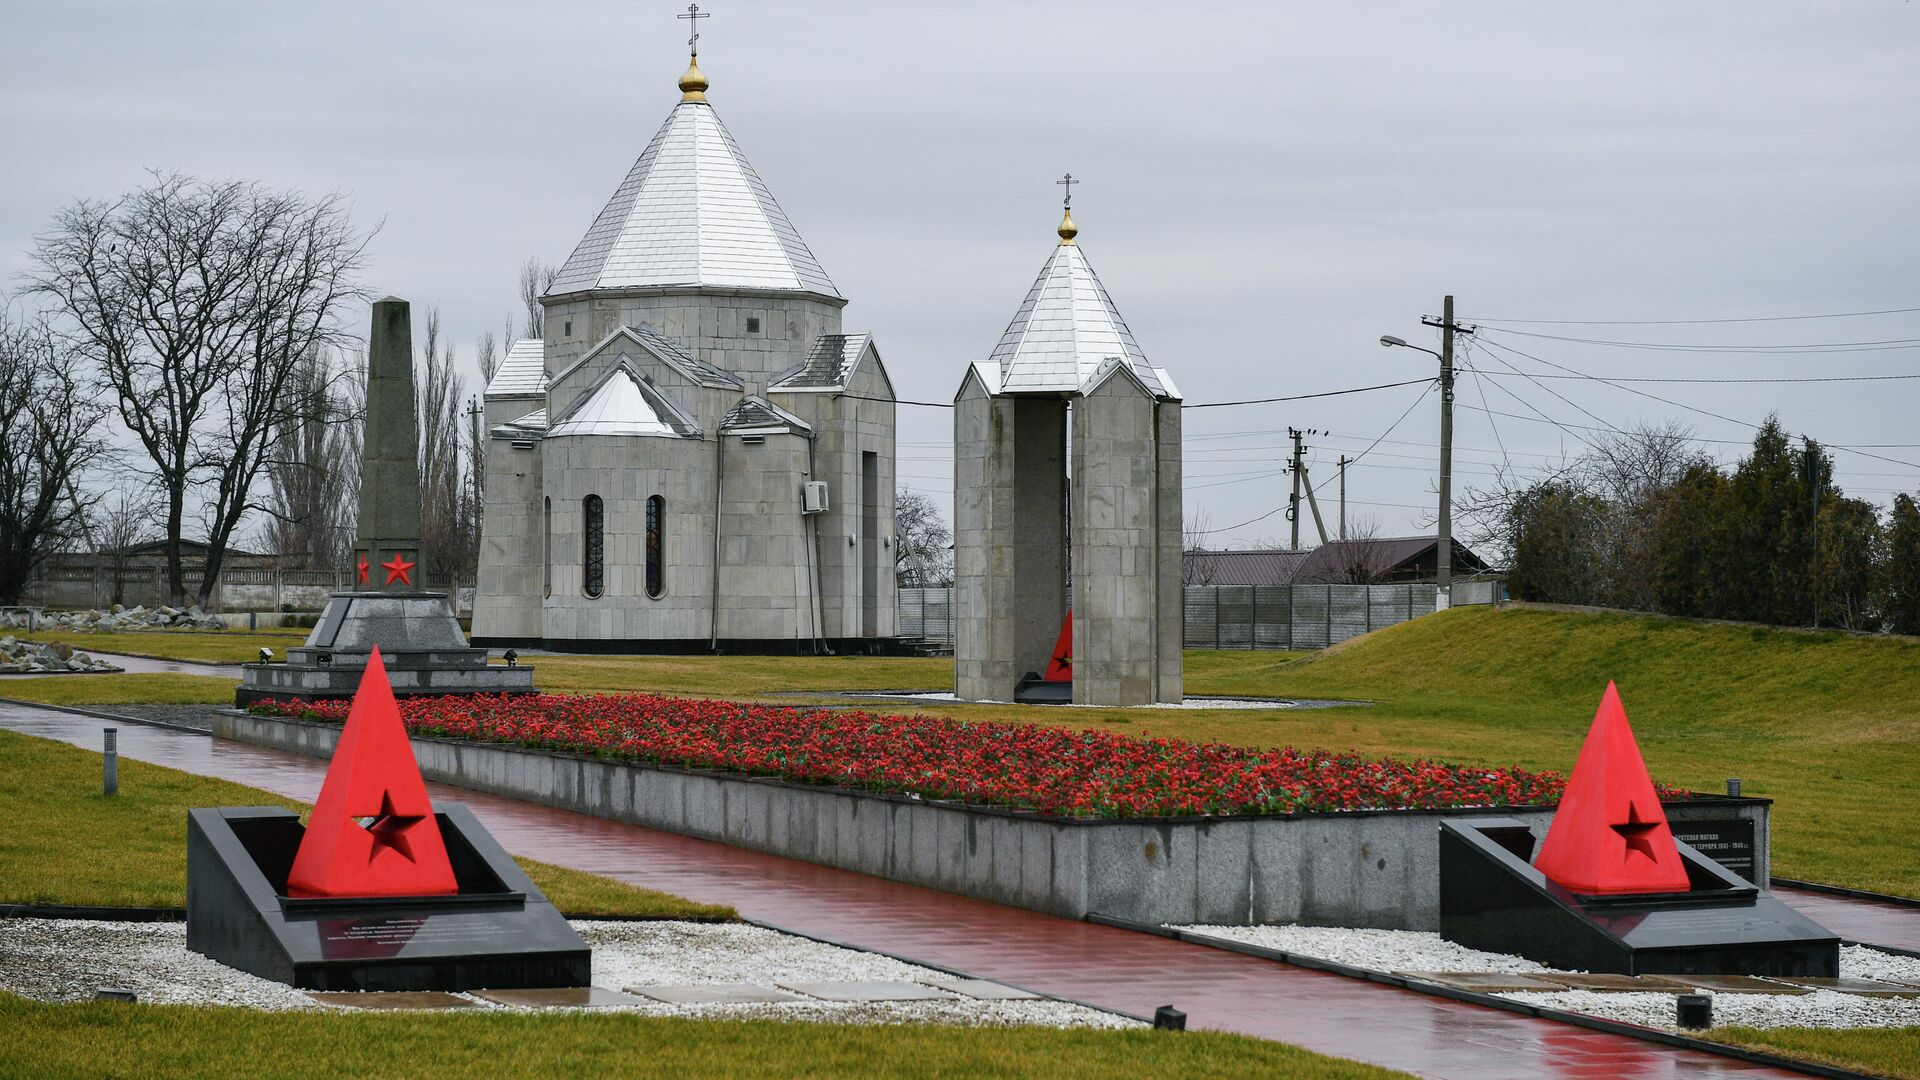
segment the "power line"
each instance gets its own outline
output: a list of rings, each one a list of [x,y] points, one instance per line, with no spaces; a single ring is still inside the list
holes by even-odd
[[[1345,388],[1331,391],[1253,399],[1198,403],[1183,403],[1183,409],[1189,410],[1265,404],[1325,398],[1370,392],[1435,381],[1429,377],[1367,386]],[[955,407],[954,402],[933,402],[846,393],[839,393],[834,396],[844,399],[871,401],[906,406],[951,409]]]
[[[1754,378],[1689,378],[1607,377],[1603,379],[1591,375],[1547,374],[1521,377],[1544,379],[1581,379],[1612,384],[1625,383],[1655,384],[1664,383],[1749,384],[1837,383],[1909,380],[1920,379],[1920,373],[1908,374],[1849,376]],[[1514,373],[1478,370],[1476,374],[1484,374],[1493,377],[1506,377]]]
[[[1791,355],[1800,355],[1907,350],[1920,348],[1920,338],[1814,343],[1754,345],[1701,344],[1631,341],[1598,339],[1489,327],[1487,331],[1498,334],[1618,348],[1665,352]]]
[[[1567,320],[1492,318],[1468,320],[1486,324],[1551,325],[1696,325],[1783,322],[1862,317],[1920,312],[1920,307],[1834,313],[1733,318],[1651,320]]]
[[[1575,375],[1580,375],[1639,396],[1748,428],[1757,429],[1760,425],[1668,399],[1628,386],[1619,385],[1607,379],[1591,376],[1572,368],[1534,356],[1511,346],[1495,342],[1487,342],[1495,348],[1513,353],[1549,367]],[[1865,450],[1840,444],[1824,444],[1830,448],[1909,467],[1920,468],[1920,464],[1869,452]]]

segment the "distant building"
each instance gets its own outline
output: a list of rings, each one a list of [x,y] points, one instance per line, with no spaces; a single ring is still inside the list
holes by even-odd
[[[1431,536],[1375,538],[1334,541],[1310,550],[1275,549],[1218,551],[1190,550],[1184,554],[1184,581],[1190,585],[1368,584],[1434,581],[1437,573],[1437,539]],[[1491,567],[1456,539],[1453,543],[1452,574],[1458,578],[1487,572]]]

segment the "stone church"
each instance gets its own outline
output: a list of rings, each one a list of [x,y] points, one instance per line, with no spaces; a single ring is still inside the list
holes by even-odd
[[[486,389],[485,508],[472,634],[476,644],[535,644],[586,651],[840,651],[873,647],[897,635],[894,568],[895,410],[893,386],[870,335],[843,331],[844,299],[710,106],[697,56],[678,85],[683,95],[543,295],[544,338],[514,342]]]

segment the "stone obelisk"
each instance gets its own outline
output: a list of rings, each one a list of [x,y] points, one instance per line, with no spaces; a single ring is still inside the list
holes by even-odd
[[[359,520],[352,559],[351,590],[333,593],[305,645],[289,649],[285,663],[244,664],[235,703],[243,707],[259,700],[351,698],[375,646],[380,649],[394,693],[400,696],[533,692],[532,667],[489,667],[486,649],[471,648],[445,593],[421,588],[421,495],[409,303],[392,296],[374,303],[369,343]]]
[[[408,302],[391,296],[374,303],[369,341],[361,488],[354,558],[355,587],[363,591],[416,590],[421,560],[420,491],[417,420]]]

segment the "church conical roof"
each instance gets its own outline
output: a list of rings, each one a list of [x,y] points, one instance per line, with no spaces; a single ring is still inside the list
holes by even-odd
[[[989,359],[998,372],[1000,393],[1081,391],[1108,360],[1115,360],[1131,369],[1154,394],[1169,397],[1178,395],[1149,363],[1078,244],[1063,225],[1062,240],[1041,271]]]
[[[671,113],[547,289],[550,296],[586,290],[661,287],[715,287],[787,290],[840,298],[836,288],[710,106],[689,94]]]

